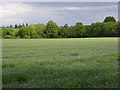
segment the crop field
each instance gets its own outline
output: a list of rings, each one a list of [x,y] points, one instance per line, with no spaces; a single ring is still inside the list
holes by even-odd
[[[74,39],[3,39],[2,44],[2,55],[3,59],[2,66],[3,71],[2,72],[2,79],[3,87],[6,88],[90,88],[88,87],[95,88],[117,88],[118,86],[118,39],[116,38],[84,38],[76,39],[72,38]]]

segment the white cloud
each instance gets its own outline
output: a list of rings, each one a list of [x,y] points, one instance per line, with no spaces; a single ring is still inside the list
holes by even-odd
[[[6,22],[6,24],[10,23],[23,22],[23,19],[21,18],[18,17],[20,17],[24,14],[26,13],[33,12],[33,8],[26,4],[22,3],[4,3],[1,5],[0,14],[1,12],[0,17],[1,15],[0,19],[2,19],[2,22],[1,20],[0,25],[4,25]],[[16,18],[17,16],[18,18]]]
[[[89,7],[91,6],[87,7],[89,6],[83,7],[65,7],[65,9],[70,10],[85,10],[83,11],[88,10],[86,11],[93,10],[110,10],[116,8],[117,9],[118,8],[117,5],[114,5],[110,6],[93,6]]]
[[[30,6],[22,3],[3,3],[2,7],[2,11],[1,9],[0,13],[3,13],[4,15],[8,15],[11,16],[9,15],[21,14],[25,12],[26,12],[26,13],[31,11],[32,9]]]
[[[119,0],[0,0],[0,2],[119,2]]]
[[[58,23],[59,23],[62,19],[64,23],[66,19],[67,18],[69,22],[73,22],[75,20],[75,16],[77,21],[79,17],[82,16],[83,13],[79,13],[83,11],[84,11],[88,14],[83,15],[83,16],[84,20],[81,21],[83,21],[87,19],[85,18],[84,17],[88,17],[92,18],[89,15],[90,11],[96,12],[94,13],[101,11],[99,10],[104,11],[105,9],[105,11],[110,11],[110,13],[114,15],[114,13],[112,12],[111,11],[114,11],[116,13],[117,13],[117,9],[116,11],[114,10],[118,8],[117,7],[117,5],[113,5],[101,6],[97,7],[99,6],[93,6],[95,5],[91,6],[77,6],[77,8],[74,4],[74,6],[71,5],[67,6],[63,5],[65,6],[59,6],[61,7],[57,6],[56,7],[54,6],[48,6],[50,5],[43,6],[45,5],[38,6],[27,3],[4,3],[0,4],[1,9],[0,10],[0,20],[2,19],[3,21],[4,22],[0,21],[0,25],[8,25],[13,24],[13,25],[17,23],[17,24],[20,23],[28,22],[29,23],[36,23],[38,22],[43,23],[51,19],[57,22]],[[72,11],[77,11],[74,13],[72,13]],[[105,12],[105,14],[106,16],[108,12],[107,13]],[[91,19],[91,20],[95,18],[95,17]],[[91,21],[90,21],[88,22],[93,22]],[[93,14],[92,16],[94,16]],[[97,18],[99,18],[98,16]]]

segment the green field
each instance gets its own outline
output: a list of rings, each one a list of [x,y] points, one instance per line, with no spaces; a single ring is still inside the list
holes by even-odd
[[[116,38],[82,38],[80,39],[25,39],[11,39],[3,40],[3,66],[2,64],[3,74],[3,87],[6,88],[90,88],[88,87],[97,88],[117,88],[118,86],[118,61],[117,63],[118,57],[118,39]]]

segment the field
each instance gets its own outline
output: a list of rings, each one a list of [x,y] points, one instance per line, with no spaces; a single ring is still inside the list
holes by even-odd
[[[3,61],[2,65],[3,73],[3,87],[6,88],[90,88],[88,87],[97,88],[117,88],[118,86],[118,61],[117,63],[118,57],[118,39],[116,38],[82,38],[80,39],[25,39],[11,39],[3,40]]]

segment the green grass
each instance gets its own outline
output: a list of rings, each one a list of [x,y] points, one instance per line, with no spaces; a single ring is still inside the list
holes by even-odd
[[[0,89],[2,89],[2,39],[0,39]]]
[[[18,40],[20,39],[14,40],[3,40],[3,66],[2,64],[3,72],[3,87],[6,88],[90,88],[88,87],[95,88],[117,88],[118,86],[118,61],[117,63],[118,57],[118,39],[116,38],[82,38],[80,39],[29,39],[23,40],[25,39]]]

